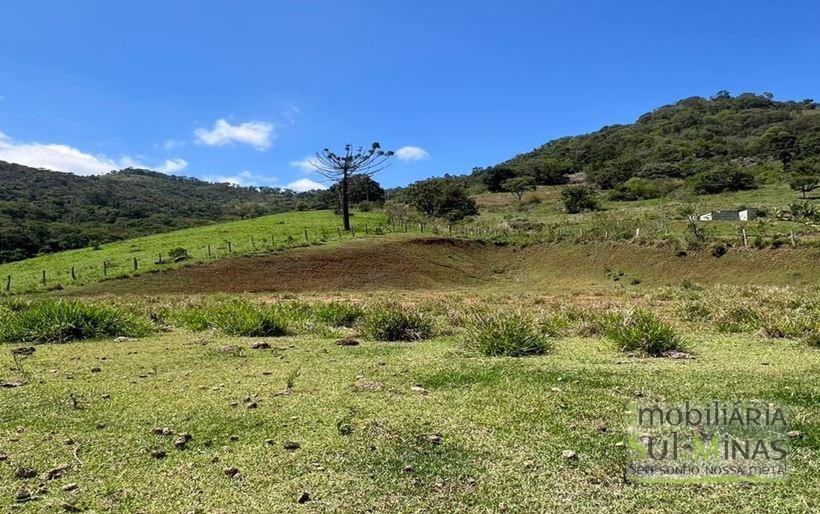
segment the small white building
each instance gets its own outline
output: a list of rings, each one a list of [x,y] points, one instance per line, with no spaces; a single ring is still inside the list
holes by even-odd
[[[756,209],[750,208],[745,208],[747,209],[720,211],[711,211],[698,216],[698,221],[749,221],[755,218],[757,213]]]

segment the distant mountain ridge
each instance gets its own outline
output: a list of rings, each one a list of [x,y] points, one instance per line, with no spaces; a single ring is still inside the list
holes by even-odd
[[[84,247],[111,241],[205,224],[221,220],[250,217],[296,209],[298,202],[310,202],[315,195],[272,188],[242,187],[211,183],[192,178],[173,176],[142,169],[127,169],[98,176],[83,176],[34,168],[0,161],[0,263],[31,257],[39,253]]]

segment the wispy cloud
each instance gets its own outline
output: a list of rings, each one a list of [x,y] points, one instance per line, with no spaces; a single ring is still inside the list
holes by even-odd
[[[56,171],[70,172],[80,175],[96,175],[108,173],[113,170],[130,167],[148,168],[167,173],[173,173],[183,170],[188,166],[188,162],[180,158],[167,159],[161,164],[157,166],[152,166],[141,163],[142,159],[126,156],[116,159],[100,154],[90,154],[73,147],[62,144],[17,141],[0,131],[0,160],[16,163],[37,168],[43,168]]]
[[[284,188],[299,192],[304,192],[314,190],[323,190],[328,188],[324,184],[317,182],[308,178],[302,178],[289,183]]]
[[[184,141],[173,139],[166,139],[160,146],[167,150],[171,150],[177,148],[184,147],[186,143]]]
[[[245,170],[229,175],[214,175],[205,177],[204,180],[216,183],[226,183],[238,186],[272,186],[277,182],[277,178],[268,176],[259,175],[247,170]]]
[[[413,146],[405,146],[398,149],[395,153],[397,158],[403,161],[416,161],[428,159],[430,155],[427,151],[419,147]]]
[[[272,123],[261,121],[252,121],[244,122],[238,125],[232,125],[224,119],[218,119],[211,130],[199,128],[194,131],[197,143],[208,146],[223,146],[233,144],[247,144],[261,151],[266,150],[272,146],[272,141],[276,138],[275,127]]]
[[[315,165],[319,163],[315,156],[308,156],[303,159],[295,161],[292,161],[288,164],[291,166],[299,169],[304,172],[315,172],[316,170]]]

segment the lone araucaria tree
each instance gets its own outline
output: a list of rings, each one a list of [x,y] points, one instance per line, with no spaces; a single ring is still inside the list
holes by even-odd
[[[347,144],[343,154],[339,155],[326,148],[316,154],[316,159],[311,161],[311,165],[322,175],[331,181],[338,183],[344,230],[350,231],[349,194],[349,186],[352,178],[359,175],[371,176],[389,165],[389,159],[394,155],[394,151],[382,151],[379,143],[375,141],[367,151],[360,147],[354,151],[352,144]]]

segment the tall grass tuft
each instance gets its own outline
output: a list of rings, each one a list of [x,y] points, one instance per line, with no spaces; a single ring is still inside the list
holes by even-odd
[[[154,329],[149,322],[117,308],[78,301],[52,300],[44,300],[20,307],[16,310],[7,310],[0,318],[0,342],[62,343],[83,339],[120,336],[137,337],[148,335]]]
[[[175,322],[191,330],[199,331],[211,328],[216,328],[228,335],[254,337],[272,337],[286,335],[288,327],[287,318],[280,309],[276,307],[257,305],[245,300],[231,300],[204,304],[181,309],[174,317]]]
[[[425,314],[408,310],[395,306],[377,308],[367,314],[363,321],[363,331],[366,336],[372,339],[382,341],[412,341],[426,339],[432,336],[434,329],[433,321]]]
[[[661,356],[668,351],[683,351],[687,348],[684,341],[674,328],[649,311],[641,310],[635,310],[611,315],[605,324],[604,336],[611,341],[621,350],[627,352],[636,352],[651,356]]]
[[[552,348],[551,339],[529,316],[518,313],[494,313],[487,315],[474,317],[472,324],[468,326],[464,342],[467,348],[487,356],[508,356],[515,357],[548,353]]]
[[[315,305],[312,309],[313,314],[318,321],[322,322],[334,327],[351,327],[362,317],[363,311],[360,307],[350,304],[335,302],[328,302]]]

